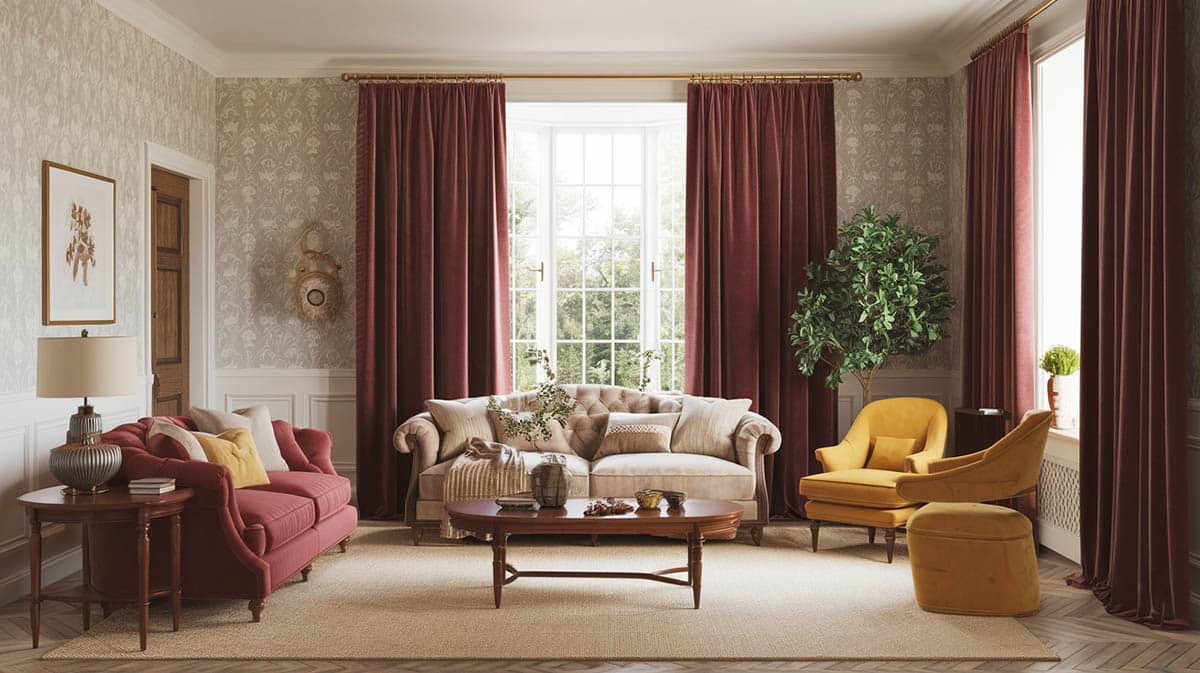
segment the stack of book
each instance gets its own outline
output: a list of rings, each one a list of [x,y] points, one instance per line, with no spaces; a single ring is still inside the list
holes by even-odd
[[[128,483],[130,495],[161,495],[175,490],[175,478],[161,477],[159,478],[145,478],[132,480]]]

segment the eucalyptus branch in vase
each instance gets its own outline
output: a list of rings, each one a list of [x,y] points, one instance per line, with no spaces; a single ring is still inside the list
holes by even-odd
[[[650,349],[640,352],[641,368],[638,390],[642,392],[646,391],[651,383],[650,370],[654,362],[662,362],[663,358],[663,354],[661,350],[655,349]]]
[[[495,414],[503,428],[506,436],[517,436],[529,442],[538,450],[538,441],[548,441],[554,436],[550,423],[556,420],[561,426],[576,409],[578,402],[558,383],[547,352],[543,349],[529,349],[529,364],[540,364],[544,374],[543,379],[536,388],[535,396],[528,411],[521,412],[504,409],[496,396],[489,397],[487,409]]]

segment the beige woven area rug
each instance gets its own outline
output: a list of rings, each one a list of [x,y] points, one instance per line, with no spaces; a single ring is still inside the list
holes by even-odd
[[[808,530],[797,527],[768,527],[762,548],[743,540],[705,544],[702,609],[692,610],[691,589],[639,580],[522,578],[505,588],[503,609],[493,609],[490,547],[479,543],[411,546],[408,531],[392,527],[362,527],[347,554],[328,554],[316,563],[308,583],[292,582],[268,597],[262,623],[250,624],[245,601],[185,602],[180,632],[171,633],[168,605],[154,604],[148,651],[139,653],[134,612],[125,608],[47,655],[47,659],[504,659],[703,660],[914,660],[1058,660],[1015,619],[950,616],[923,612],[914,601],[905,547],[898,543],[896,563],[883,563],[883,546],[867,546],[863,529],[823,529],[820,553],[809,552]],[[519,569],[653,570],[685,564],[686,548],[683,542],[638,538],[604,538],[596,548],[580,537],[513,537],[507,559]]]

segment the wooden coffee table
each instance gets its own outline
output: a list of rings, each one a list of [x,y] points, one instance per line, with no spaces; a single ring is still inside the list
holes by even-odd
[[[643,579],[692,587],[695,609],[700,608],[702,564],[702,544],[704,539],[732,539],[736,534],[744,509],[736,503],[720,500],[688,499],[678,511],[665,508],[635,511],[624,515],[585,518],[583,514],[589,499],[570,499],[564,508],[545,508],[532,511],[503,510],[491,500],[476,500],[447,503],[445,507],[452,527],[492,536],[493,560],[493,586],[495,607],[500,609],[503,586],[523,577],[553,577]],[[650,535],[655,536],[684,537],[688,540],[688,566],[652,572],[630,572],[519,570],[506,562],[506,542],[510,534]],[[686,579],[670,576],[686,572]]]

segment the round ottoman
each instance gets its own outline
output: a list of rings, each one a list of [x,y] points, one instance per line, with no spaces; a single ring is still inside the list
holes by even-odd
[[[969,615],[1016,616],[1037,613],[1040,601],[1040,586],[1031,523],[1023,514],[1005,507],[974,503],[929,503],[911,516],[907,524],[907,541],[917,603],[927,611]]]

